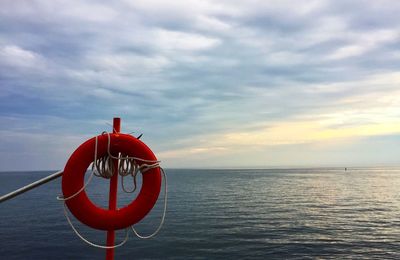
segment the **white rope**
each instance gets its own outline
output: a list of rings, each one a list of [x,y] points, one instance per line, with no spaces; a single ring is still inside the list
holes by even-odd
[[[98,248],[107,249],[111,249],[119,247],[123,245],[127,242],[129,237],[128,229],[129,228],[125,229],[125,237],[123,241],[116,245],[111,246],[107,246],[96,244],[83,237],[77,230],[74,226],[68,215],[67,208],[66,210],[66,205],[64,202],[64,214],[69,224],[77,236],[82,240],[88,244],[94,247]]]
[[[168,195],[167,186],[167,177],[165,171],[160,166],[160,169],[163,175],[164,181],[164,206],[163,213],[160,224],[153,234],[146,236],[145,236],[138,234],[138,233],[133,226],[132,224],[131,228],[132,230],[137,237],[143,239],[148,239],[154,237],[161,229],[163,225],[165,219],[167,207],[167,193]]]
[[[123,191],[127,193],[132,193],[136,191],[137,185],[136,177],[138,172],[144,173],[149,170],[155,168],[161,168],[158,162],[148,165],[150,164],[143,164],[140,166],[136,164],[134,160],[130,161],[132,159],[126,159],[127,163],[126,164],[123,160],[120,165],[119,170],[119,174],[121,175],[121,179],[122,187]],[[132,190],[127,190],[125,187],[124,180],[128,175],[132,175],[133,181],[134,186]]]
[[[101,170],[99,169],[99,165],[95,162],[99,161],[97,159],[97,150],[98,142],[97,137],[96,135],[95,144],[95,148],[94,161],[92,165],[92,172],[85,184],[83,185],[81,189],[72,195],[66,198],[63,197],[65,196],[56,196],[57,200],[62,201],[66,201],[71,199],[75,197],[82,192],[91,181],[94,175],[99,177],[104,175],[108,175],[107,173],[105,174],[100,174]],[[104,167],[102,167],[103,170],[107,169]]]
[[[98,146],[98,138],[96,135],[95,140],[95,147],[94,160],[92,164],[92,172],[85,184],[83,185],[81,189],[72,195],[66,198],[62,196],[56,196],[57,200],[64,201],[66,201],[75,197],[82,192],[91,181],[94,175],[98,177],[103,177],[107,179],[111,178],[113,171],[113,164],[110,157],[104,157],[99,159],[97,158]]]
[[[121,180],[122,188],[125,193],[132,193],[136,191],[137,185],[136,176],[138,175],[134,174],[132,175],[133,181],[133,189],[131,190],[126,189],[125,186],[124,181],[126,176],[121,175]]]
[[[136,177],[138,172],[144,173],[151,169],[160,168],[164,179],[164,206],[163,213],[160,224],[154,233],[148,236],[143,236],[138,233],[132,225],[131,228],[134,233],[138,238],[147,239],[155,236],[162,228],[165,218],[167,206],[167,177],[165,171],[161,168],[158,160],[149,160],[136,157],[122,156],[124,155],[113,156],[110,151],[111,140],[109,133],[103,132],[102,134],[106,133],[108,137],[107,155],[101,158],[97,158],[98,148],[98,136],[95,137],[95,147],[94,160],[92,166],[92,172],[88,179],[81,189],[72,195],[66,198],[62,196],[57,196],[57,200],[63,201],[64,211],[65,216],[69,224],[77,236],[86,243],[94,247],[108,249],[119,247],[126,243],[129,237],[127,228],[126,231],[125,239],[119,244],[112,246],[105,246],[93,243],[82,236],[73,225],[68,215],[65,201],[72,199],[85,190],[85,189],[91,181],[94,175],[108,179],[113,176],[114,169],[112,159],[119,160],[120,164],[118,168],[118,174],[121,175],[122,181],[122,187],[125,192],[130,193],[134,192],[136,189]],[[129,175],[133,176],[134,188],[131,192],[126,190],[124,184],[124,177]],[[147,162],[148,163],[143,163],[139,166],[136,162],[137,161]]]
[[[92,166],[92,172],[95,168],[98,174],[95,174],[96,176],[101,177],[108,179],[112,177],[114,169],[113,170],[114,166],[111,158],[107,156],[105,156],[99,159],[97,158],[98,146],[98,138],[96,135],[95,140],[95,147],[94,160]]]
[[[119,173],[121,176],[121,182],[123,191],[127,193],[131,193],[135,192],[136,188],[137,188],[136,181],[137,174],[139,171],[138,167],[140,167],[131,159],[123,159],[125,160],[121,160],[119,167]],[[131,175],[133,179],[133,182],[134,186],[132,190],[126,190],[124,182],[126,176]]]
[[[71,199],[75,197],[82,192],[91,181],[94,175],[95,175],[94,171],[92,171],[92,172],[85,184],[83,185],[81,189],[72,195],[66,198],[64,198],[64,196],[60,195],[62,196],[57,196],[56,199],[60,201],[64,201],[64,202]]]

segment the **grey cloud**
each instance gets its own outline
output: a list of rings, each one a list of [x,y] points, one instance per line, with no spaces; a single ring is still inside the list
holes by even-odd
[[[347,87],[335,92],[309,92],[315,85],[328,88],[332,85],[360,80],[373,73],[398,71],[400,56],[392,55],[397,51],[399,40],[377,41],[365,47],[359,37],[368,37],[381,30],[399,32],[398,4],[387,1],[385,6],[369,5],[362,1],[329,1],[308,11],[296,10],[307,5],[305,1],[296,6],[286,1],[282,4],[261,6],[240,1],[212,2],[198,2],[195,7],[175,5],[152,6],[142,2],[116,1],[75,3],[75,7],[63,2],[36,1],[32,2],[7,1],[0,4],[0,50],[6,46],[15,46],[38,55],[43,61],[30,67],[0,61],[1,106],[0,115],[4,116],[11,113],[29,123],[43,116],[41,128],[56,132],[56,126],[45,119],[49,117],[59,117],[59,123],[67,128],[71,125],[83,124],[87,121],[106,121],[119,114],[128,123],[127,128],[144,132],[146,136],[152,136],[162,151],[187,145],[186,141],[213,133],[220,133],[254,127],[259,124],[317,114],[321,111],[330,111],[339,105],[338,100],[370,91],[374,88]],[[341,54],[335,60],[331,56],[347,46],[353,46],[354,55]],[[77,129],[78,134],[105,126],[97,123],[93,127]],[[202,22],[209,22],[210,26],[198,26]],[[66,10],[54,11],[55,7]]]
[[[362,0],[358,0],[354,1],[330,1],[326,8],[326,12],[329,12],[341,17],[347,21],[351,30],[365,30],[367,31],[377,29],[398,27],[399,22],[398,11],[400,9],[400,5],[398,1],[388,0],[371,2]]]

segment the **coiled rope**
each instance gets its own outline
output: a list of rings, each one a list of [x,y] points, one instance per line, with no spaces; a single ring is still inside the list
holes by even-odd
[[[90,183],[94,175],[98,177],[102,177],[108,179],[112,177],[114,173],[114,168],[112,160],[113,159],[119,160],[118,174],[121,176],[123,192],[132,193],[137,189],[136,181],[137,173],[140,172],[143,174],[147,171],[154,168],[159,168],[162,173],[164,181],[164,201],[163,212],[160,223],[156,230],[151,235],[145,236],[139,234],[132,225],[130,227],[136,236],[141,239],[148,239],[153,237],[158,234],[162,227],[165,219],[167,207],[167,196],[168,192],[167,185],[167,176],[164,170],[160,165],[160,161],[156,160],[148,160],[137,157],[122,156],[124,155],[113,156],[110,151],[111,142],[110,134],[106,131],[101,134],[107,134],[108,138],[107,151],[107,155],[101,158],[97,158],[98,138],[96,135],[95,140],[95,147],[94,160],[92,164],[91,173],[87,180],[79,191],[66,198],[62,196],[57,196],[57,200],[63,201],[64,210],[64,214],[69,224],[75,233],[81,240],[94,247],[105,249],[110,249],[119,247],[125,244],[129,237],[128,228],[125,229],[125,237],[123,241],[116,245],[112,246],[105,246],[94,243],[83,237],[74,226],[68,215],[66,204],[65,202],[79,195]],[[129,175],[132,175],[134,186],[133,190],[128,191],[124,185],[124,178]],[[137,161],[147,162],[139,166],[136,162]]]

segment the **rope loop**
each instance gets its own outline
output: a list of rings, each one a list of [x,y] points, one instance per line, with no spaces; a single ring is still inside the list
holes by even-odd
[[[112,158],[107,155],[106,156],[96,159],[92,164],[92,170],[97,177],[102,177],[108,179],[109,179],[113,176],[114,168]]]
[[[156,160],[149,160],[137,157],[132,157],[125,155],[120,154],[117,156],[112,155],[110,151],[111,142],[110,133],[106,132],[103,132],[102,135],[108,135],[107,150],[107,155],[101,158],[97,158],[98,137],[96,135],[94,162],[93,160],[92,170],[96,170],[95,176],[102,177],[108,179],[112,177],[114,173],[113,164],[112,159],[119,160],[118,174],[124,177],[130,175],[135,179],[138,172],[143,173],[151,169],[160,167],[160,161]],[[143,162],[139,167],[138,161]]]

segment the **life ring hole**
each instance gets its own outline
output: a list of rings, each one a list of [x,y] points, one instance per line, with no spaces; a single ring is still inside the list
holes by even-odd
[[[122,208],[129,205],[132,201],[136,199],[141,189],[142,185],[142,174],[139,172],[136,176],[136,189],[135,186],[135,182],[134,177],[130,175],[122,177],[120,174],[118,177],[118,183],[117,206],[118,208]],[[85,191],[88,197],[92,202],[94,204],[99,207],[108,210],[109,199],[110,179],[102,177],[94,176],[88,186],[86,186]],[[85,177],[85,184],[92,173],[91,166],[90,169],[86,172]],[[124,180],[122,185],[122,179]]]

